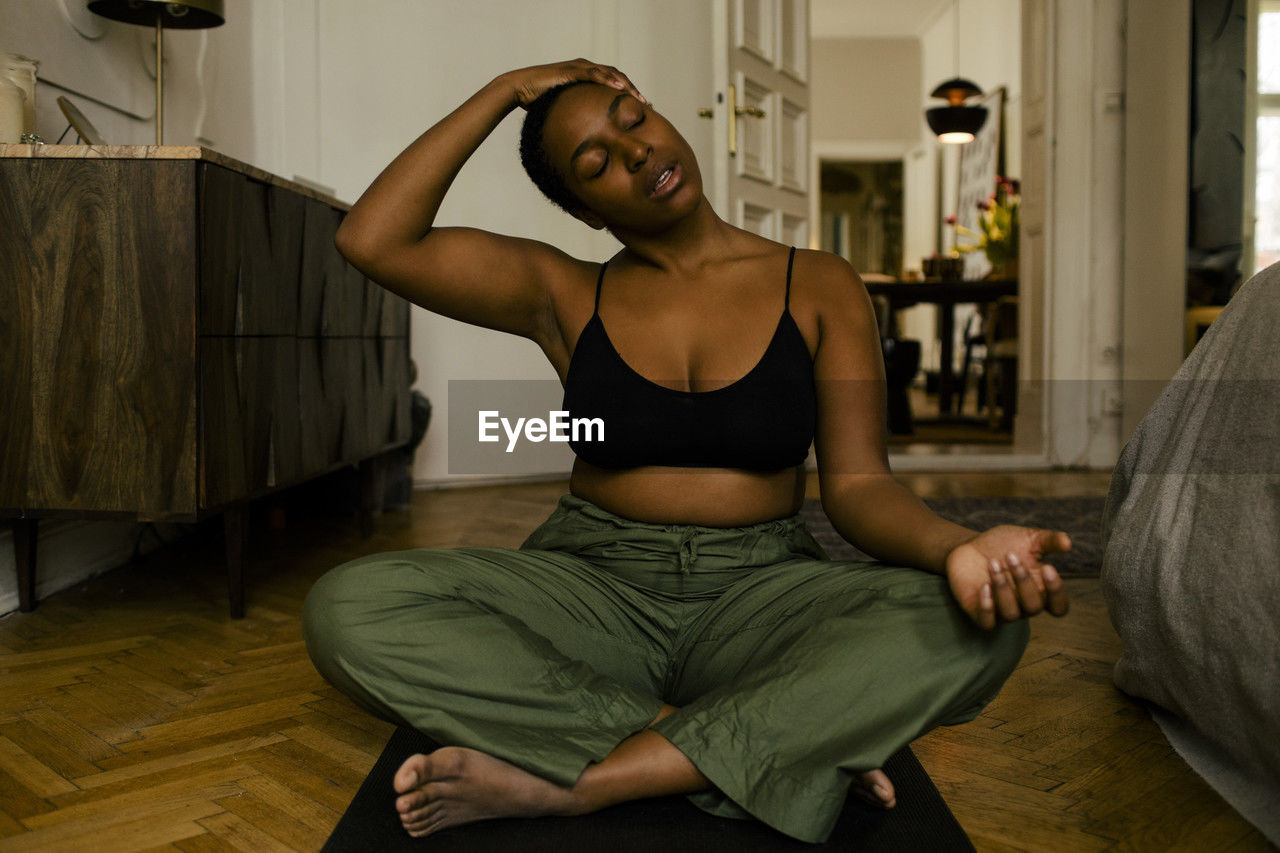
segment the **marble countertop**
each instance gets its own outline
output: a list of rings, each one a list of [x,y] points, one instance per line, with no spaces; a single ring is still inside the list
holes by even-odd
[[[254,179],[287,189],[345,211],[351,208],[349,204],[302,184],[286,179],[203,146],[151,145],[66,145],[0,144],[0,158],[141,159],[175,159],[204,160],[246,175]]]

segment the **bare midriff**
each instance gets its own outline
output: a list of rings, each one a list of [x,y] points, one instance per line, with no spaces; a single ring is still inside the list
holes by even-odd
[[[759,472],[722,468],[647,466],[617,470],[598,467],[579,458],[575,460],[570,481],[570,492],[614,514],[637,521],[660,524],[687,524],[712,527],[741,527],[794,515],[802,507],[805,491],[805,476],[803,466],[774,472]]]

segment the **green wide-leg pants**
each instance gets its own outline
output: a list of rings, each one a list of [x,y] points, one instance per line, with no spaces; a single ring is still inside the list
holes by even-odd
[[[681,709],[652,726],[684,753],[716,787],[687,797],[700,808],[720,816],[758,819],[796,839],[824,842],[837,821],[854,774],[878,767],[893,753],[933,727],[970,721],[992,700],[1021,657],[1030,633],[1025,619],[983,632],[956,605],[944,577],[913,569],[830,560],[797,516],[734,528],[635,522],[569,494],[518,549],[477,547],[411,550],[371,555],[343,564],[319,579],[305,601],[304,628],[309,653],[321,674],[367,710],[448,744],[479,749],[563,786],[572,785],[588,764],[602,760],[624,738],[651,723],[664,701]]]

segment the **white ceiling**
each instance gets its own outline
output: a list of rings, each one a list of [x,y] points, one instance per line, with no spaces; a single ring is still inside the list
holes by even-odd
[[[810,0],[810,36],[817,38],[863,38],[918,37],[952,4],[953,0]]]

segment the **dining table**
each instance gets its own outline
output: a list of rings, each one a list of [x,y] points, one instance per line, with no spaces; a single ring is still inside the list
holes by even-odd
[[[938,406],[940,418],[945,419],[951,416],[953,395],[956,391],[954,369],[955,308],[959,304],[990,304],[1003,297],[1017,295],[1018,279],[1012,278],[965,280],[925,279],[921,280],[884,279],[868,276],[863,280],[870,295],[884,297],[889,301],[891,318],[900,309],[920,304],[932,304],[938,307],[937,333],[939,340],[939,356]],[[896,334],[891,321],[891,334]]]

